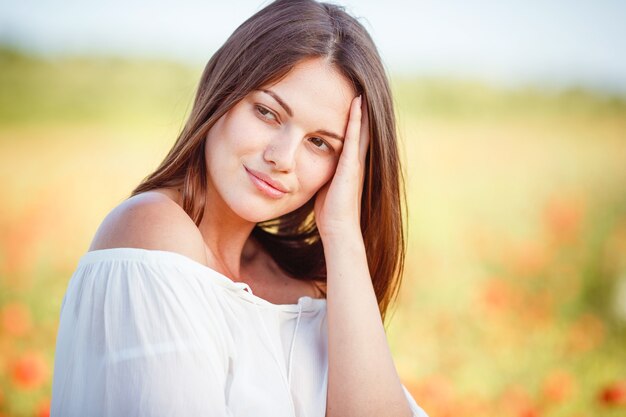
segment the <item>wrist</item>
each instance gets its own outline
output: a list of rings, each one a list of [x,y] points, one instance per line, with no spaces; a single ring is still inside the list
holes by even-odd
[[[349,229],[334,229],[332,232],[320,233],[323,245],[326,250],[336,251],[337,250],[344,250],[348,248],[364,248],[364,240],[360,229],[351,228]]]
[[[334,281],[332,277],[347,276],[369,276],[367,255],[364,241],[362,235],[360,233],[348,233],[341,235],[326,236],[326,240],[322,240],[327,271],[327,280]],[[371,277],[367,279],[371,282]]]

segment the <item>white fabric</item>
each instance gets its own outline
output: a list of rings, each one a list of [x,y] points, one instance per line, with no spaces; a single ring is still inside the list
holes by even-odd
[[[326,300],[302,296],[296,304],[276,305],[252,294],[247,284],[235,282],[223,275],[185,256],[172,252],[131,248],[115,248],[84,253],[71,279],[62,303],[56,348],[51,405],[51,417],[72,416],[139,416],[320,417],[325,415],[328,370],[327,347]],[[403,387],[415,417],[427,416]]]

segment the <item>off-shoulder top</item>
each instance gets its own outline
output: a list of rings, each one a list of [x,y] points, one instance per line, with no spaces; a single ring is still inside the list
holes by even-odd
[[[326,408],[328,361],[326,300],[302,296],[296,304],[273,304],[253,294],[248,284],[234,281],[222,274],[181,254],[165,251],[130,248],[113,248],[84,253],[70,280],[62,303],[55,356],[50,416],[141,416],[324,417]],[[402,386],[414,417],[427,417],[404,386]]]

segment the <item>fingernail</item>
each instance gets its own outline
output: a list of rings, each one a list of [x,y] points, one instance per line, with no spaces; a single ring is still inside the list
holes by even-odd
[[[358,98],[358,104],[360,108],[362,104],[362,95],[359,95]]]

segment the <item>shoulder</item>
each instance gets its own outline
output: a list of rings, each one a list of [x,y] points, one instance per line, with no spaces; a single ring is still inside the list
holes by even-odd
[[[89,251],[114,248],[139,248],[175,252],[186,256],[196,261],[206,265],[207,261],[204,240],[199,230],[193,221],[182,208],[171,198],[164,194],[156,191],[148,191],[129,198],[113,209],[104,219],[98,229],[90,246]]]

